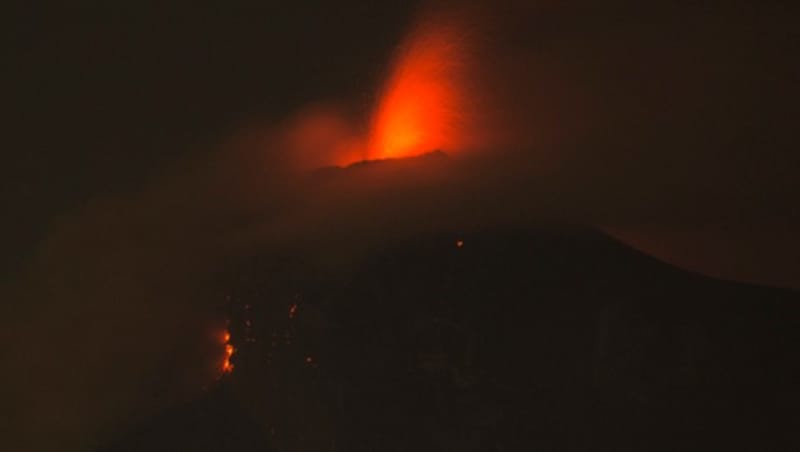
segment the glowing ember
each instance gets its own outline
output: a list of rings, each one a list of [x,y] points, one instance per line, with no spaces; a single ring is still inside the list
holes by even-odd
[[[404,45],[395,61],[392,73],[385,87],[372,120],[371,135],[368,141],[367,160],[409,157],[440,149],[452,149],[458,146],[456,129],[460,114],[464,109],[460,79],[461,67],[464,63],[463,38],[455,27],[444,24],[424,23],[416,28]]]
[[[464,241],[462,240],[458,240],[456,241],[456,245],[458,248],[462,248],[464,245]]]
[[[221,368],[223,374],[228,374],[232,372],[234,367],[231,361],[232,356],[235,352],[235,348],[230,342],[231,336],[229,331],[225,331],[223,335],[224,343],[224,356]]]
[[[288,315],[290,319],[293,319],[295,316],[297,311],[298,305],[295,303],[289,307]]]

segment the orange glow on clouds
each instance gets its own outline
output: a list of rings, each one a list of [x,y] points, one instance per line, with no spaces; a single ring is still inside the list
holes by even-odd
[[[456,26],[430,21],[416,27],[402,47],[394,62],[390,76],[385,85],[372,119],[367,149],[367,160],[415,156],[436,150],[451,151],[459,146],[459,123],[465,108],[461,73],[465,63],[464,40]]]
[[[320,104],[308,108],[291,118],[285,130],[284,143],[289,150],[293,166],[304,169],[315,169],[323,166],[334,165],[345,166],[364,159],[365,155],[363,139],[343,111],[333,105],[324,105]]]

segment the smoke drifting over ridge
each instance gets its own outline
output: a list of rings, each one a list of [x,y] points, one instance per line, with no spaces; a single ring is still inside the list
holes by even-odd
[[[135,194],[98,200],[54,225],[26,272],[5,290],[13,300],[5,317],[18,319],[10,334],[17,346],[3,352],[16,369],[7,388],[32,388],[4,398],[13,402],[21,444],[15,451],[86,447],[86,434],[98,441],[214,380],[220,355],[214,276],[227,265],[248,256],[263,253],[303,255],[309,264],[340,273],[380,242],[440,230],[465,230],[556,222],[601,225],[648,250],[648,241],[662,242],[669,234],[654,232],[652,225],[695,232],[692,245],[706,244],[709,236],[734,230],[728,241],[745,249],[771,231],[796,224],[797,160],[792,125],[797,112],[796,63],[785,58],[798,49],[788,40],[794,25],[787,11],[747,4],[726,7],[641,9],[620,4],[610,7],[513,6],[506,10],[474,4],[475,11],[436,9],[434,16],[423,15],[393,64],[372,118],[354,118],[329,105],[304,108],[281,124],[255,124],[209,154],[178,163]],[[319,173],[314,168],[373,158],[414,156],[438,149],[446,153]],[[780,281],[737,267],[726,274],[784,286],[798,279],[787,258]],[[719,262],[718,254],[695,257],[699,270],[712,271]],[[792,244],[773,244],[789,255]],[[53,430],[53,436],[37,435],[44,429]],[[766,261],[779,261],[765,249]],[[420,55],[417,38],[426,44]],[[720,250],[736,255],[735,247]]]

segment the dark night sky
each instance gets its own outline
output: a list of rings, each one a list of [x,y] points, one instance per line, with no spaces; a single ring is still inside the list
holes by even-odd
[[[548,216],[595,224],[659,257],[712,275],[798,288],[800,244],[795,232],[800,223],[797,144],[798,84],[796,8],[742,1],[701,7],[661,1],[644,7],[621,1],[565,7],[555,2],[484,9],[488,33],[480,48],[481,64],[472,81],[492,101],[481,116],[509,119],[522,148],[531,140],[540,154],[525,154],[526,149],[467,159],[444,184],[425,174],[409,181],[403,171],[389,174],[379,190],[364,190],[357,181],[331,185],[333,193],[270,173],[273,168],[251,152],[225,154],[227,141],[245,126],[267,127],[316,102],[339,102],[364,123],[393,52],[417,11],[413,2],[293,2],[239,10],[193,7],[16,8],[4,33],[13,48],[6,60],[5,102],[11,114],[2,154],[0,196],[4,211],[0,268],[9,289],[6,317],[24,345],[5,362],[37,353],[59,355],[49,345],[68,333],[75,343],[96,342],[96,332],[73,333],[61,319],[104,319],[113,333],[115,319],[124,325],[129,315],[145,322],[156,309],[165,320],[183,315],[199,287],[187,289],[196,277],[231,254],[208,245],[229,230],[266,220],[268,233],[302,241],[332,230],[321,250],[349,244],[360,234],[377,238],[376,226],[392,226],[413,234],[426,216],[478,226],[498,221],[526,224]],[[63,357],[19,375],[28,386],[51,380],[73,364]],[[99,381],[72,374],[52,402],[54,417],[76,397],[68,391]],[[93,421],[101,411],[89,401],[65,430],[103,430]],[[102,363],[120,351],[101,348],[85,373],[102,372]],[[191,330],[162,321],[178,337]],[[44,396],[31,402],[21,396],[18,405],[44,403]],[[120,371],[118,387],[124,387],[131,380]],[[444,210],[430,199],[454,208]]]
[[[135,190],[157,169],[183,155],[218,141],[243,121],[259,117],[272,122],[306,103],[318,100],[344,100],[366,111],[383,68],[410,15],[410,2],[381,2],[380,6],[360,2],[301,2],[235,10],[195,7],[185,7],[21,8],[8,31],[13,50],[6,66],[12,77],[5,84],[13,106],[10,140],[3,155],[3,202],[9,204],[15,221],[4,224],[11,251],[3,256],[3,269],[14,268],[56,215],[77,208],[94,196]]]

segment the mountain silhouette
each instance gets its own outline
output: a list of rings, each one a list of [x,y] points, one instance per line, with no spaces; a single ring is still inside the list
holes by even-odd
[[[492,230],[461,235],[454,232],[387,244],[375,252],[344,280],[319,278],[298,263],[287,265],[263,255],[231,271],[231,308],[236,370],[231,379],[243,404],[269,430],[274,450],[345,450],[491,451],[554,450],[789,450],[800,445],[796,408],[800,402],[798,351],[800,344],[800,295],[790,291],[717,280],[688,272],[649,257],[591,229]],[[177,434],[185,428],[170,430],[162,419],[147,428]],[[195,407],[218,405],[210,395],[208,403],[196,402]]]

